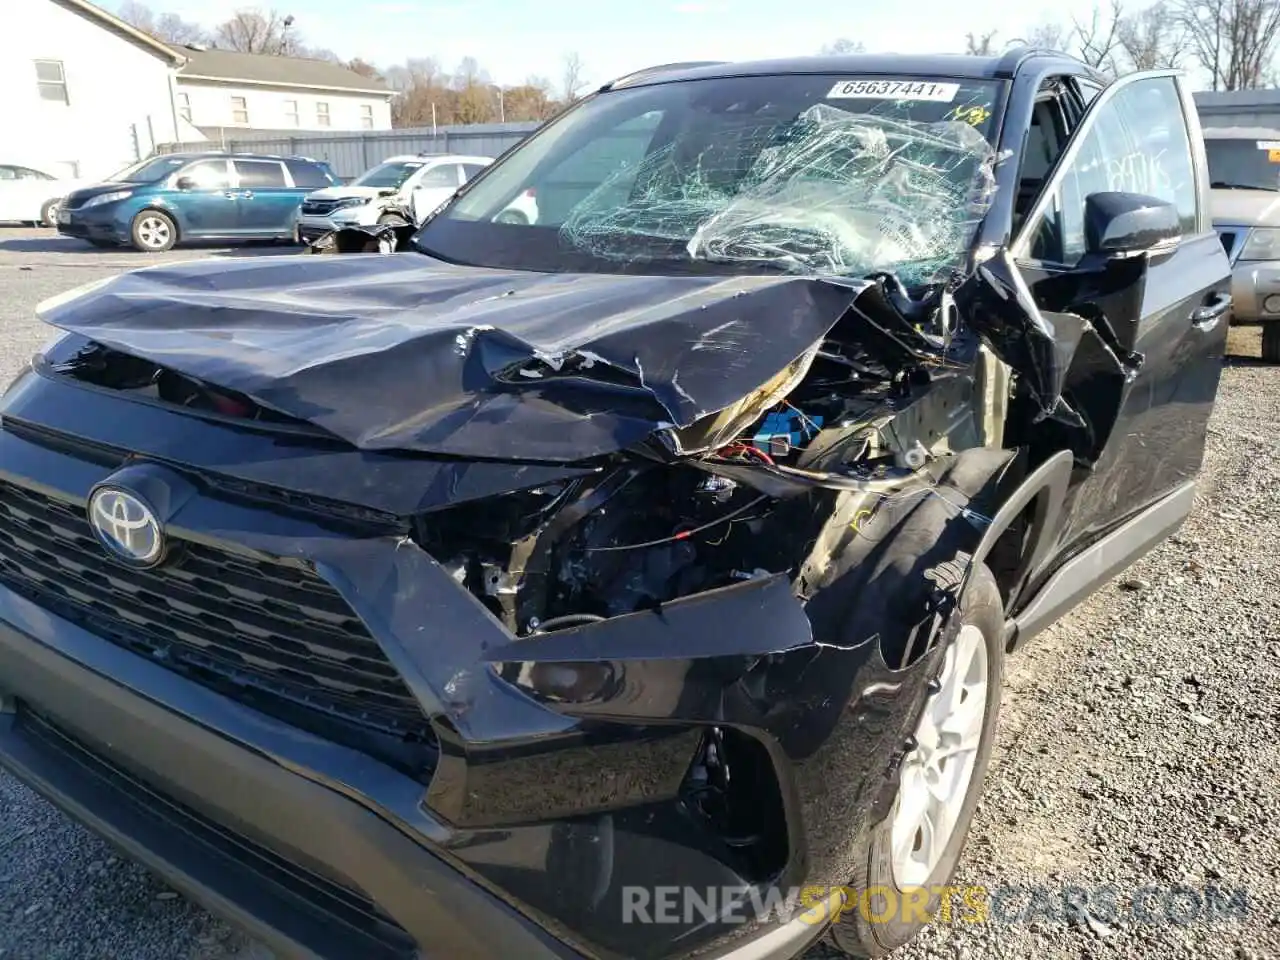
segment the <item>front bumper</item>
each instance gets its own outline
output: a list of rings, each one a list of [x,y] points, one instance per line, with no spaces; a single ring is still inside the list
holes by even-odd
[[[311,769],[306,776],[290,770],[287,762],[327,748],[290,730],[261,730],[261,719],[54,617],[0,587],[0,687],[8,713],[0,714],[0,765],[190,896],[288,955],[366,960],[416,957],[419,943],[429,957],[569,958],[573,953],[412,839],[412,830],[341,794]],[[305,851],[306,867],[279,852]],[[191,720],[193,714],[221,724],[212,728]]]
[[[404,539],[277,509],[205,486],[165,519],[172,536],[264,555],[302,557],[337,591],[385,649],[440,734],[440,758],[427,784],[360,752],[265,715],[121,646],[6,585],[0,563],[0,696],[17,707],[0,728],[0,763],[211,907],[294,952],[321,957],[566,957],[792,956],[822,931],[814,925],[684,915],[668,925],[627,922],[628,889],[754,890],[848,883],[857,839],[887,808],[896,760],[935,664],[929,656],[901,673],[887,670],[873,641],[848,649],[814,645],[809,620],[784,579],[757,580],[672,603],[660,614],[640,614],[518,642],[433,560]],[[270,436],[100,394],[31,372],[0,403],[0,480],[82,507],[90,489],[120,467],[103,451],[126,450],[163,478],[178,448],[209,460],[194,473],[249,476],[281,486],[289,476],[373,479],[378,458],[359,453],[327,454],[281,451]],[[691,814],[680,789],[701,738],[711,727],[740,731],[762,759],[761,790],[776,793],[780,852],[764,874],[750,870]],[[532,666],[607,668],[616,681],[606,693],[550,703],[497,676],[492,664],[516,659]],[[326,880],[320,902],[263,881],[280,869]],[[388,457],[387,470],[426,469],[427,463]],[[419,486],[456,496],[466,482]],[[77,453],[84,432],[93,433],[93,457]],[[218,835],[217,843],[181,839],[202,829]],[[248,855],[229,857],[215,848],[223,841]]]
[[[56,226],[58,234],[71,237],[119,243],[125,243],[130,241],[128,228],[117,222],[116,211],[117,204],[105,204],[98,207],[91,207],[87,209],[61,210]]]
[[[361,217],[357,211],[348,210],[327,217],[299,215],[297,221],[297,230],[298,238],[301,242],[309,244],[335,230],[353,226],[370,225],[376,222],[376,218]]]
[[[1238,261],[1233,265],[1232,278],[1232,321],[1239,324],[1250,324],[1280,322],[1280,262],[1262,261]]]

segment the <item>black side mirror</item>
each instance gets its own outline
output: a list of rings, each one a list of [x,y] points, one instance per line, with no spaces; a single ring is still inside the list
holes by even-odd
[[[1085,201],[1084,231],[1087,253],[1105,256],[1123,256],[1141,253],[1175,241],[1181,236],[1182,230],[1178,209],[1171,203],[1146,195],[1123,192],[1099,192],[1088,195]]]
[[[175,185],[178,190],[189,190],[196,189],[198,185],[196,180],[192,177],[188,176],[181,176],[176,180]]]

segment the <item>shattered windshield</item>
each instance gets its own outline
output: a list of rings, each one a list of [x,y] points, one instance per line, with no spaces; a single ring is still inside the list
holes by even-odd
[[[421,161],[398,161],[384,163],[374,167],[355,180],[352,185],[356,186],[382,188],[397,188],[425,164]]]
[[[1206,139],[1205,144],[1212,187],[1223,189],[1251,189],[1271,191],[1280,191],[1280,141],[1264,141],[1229,139]]]
[[[655,272],[697,269],[852,276],[892,270],[907,284],[931,282],[949,272],[966,250],[994,192],[992,133],[1001,87],[997,82],[953,79],[787,75],[696,80],[618,90],[592,98],[528,140],[425,226],[416,240],[420,249],[447,260],[497,267],[606,272],[627,269]]]

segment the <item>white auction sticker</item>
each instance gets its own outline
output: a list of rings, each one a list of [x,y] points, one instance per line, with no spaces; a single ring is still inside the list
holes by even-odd
[[[1256,143],[1257,149],[1271,151],[1276,150],[1280,150],[1280,141],[1257,141]]]
[[[852,79],[837,82],[828,94],[827,99],[883,99],[952,102],[959,91],[960,84],[906,79]]]

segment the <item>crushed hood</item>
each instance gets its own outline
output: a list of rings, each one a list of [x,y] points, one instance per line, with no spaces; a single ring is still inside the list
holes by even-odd
[[[414,253],[342,257],[278,257],[191,262],[139,270],[41,304],[40,317],[58,327],[225,389],[238,391],[269,408],[323,428],[363,449],[396,449],[457,456],[569,462],[622,449],[665,427],[682,427],[731,406],[809,351],[842,316],[867,283],[780,276],[660,276],[534,273],[454,266]]]

